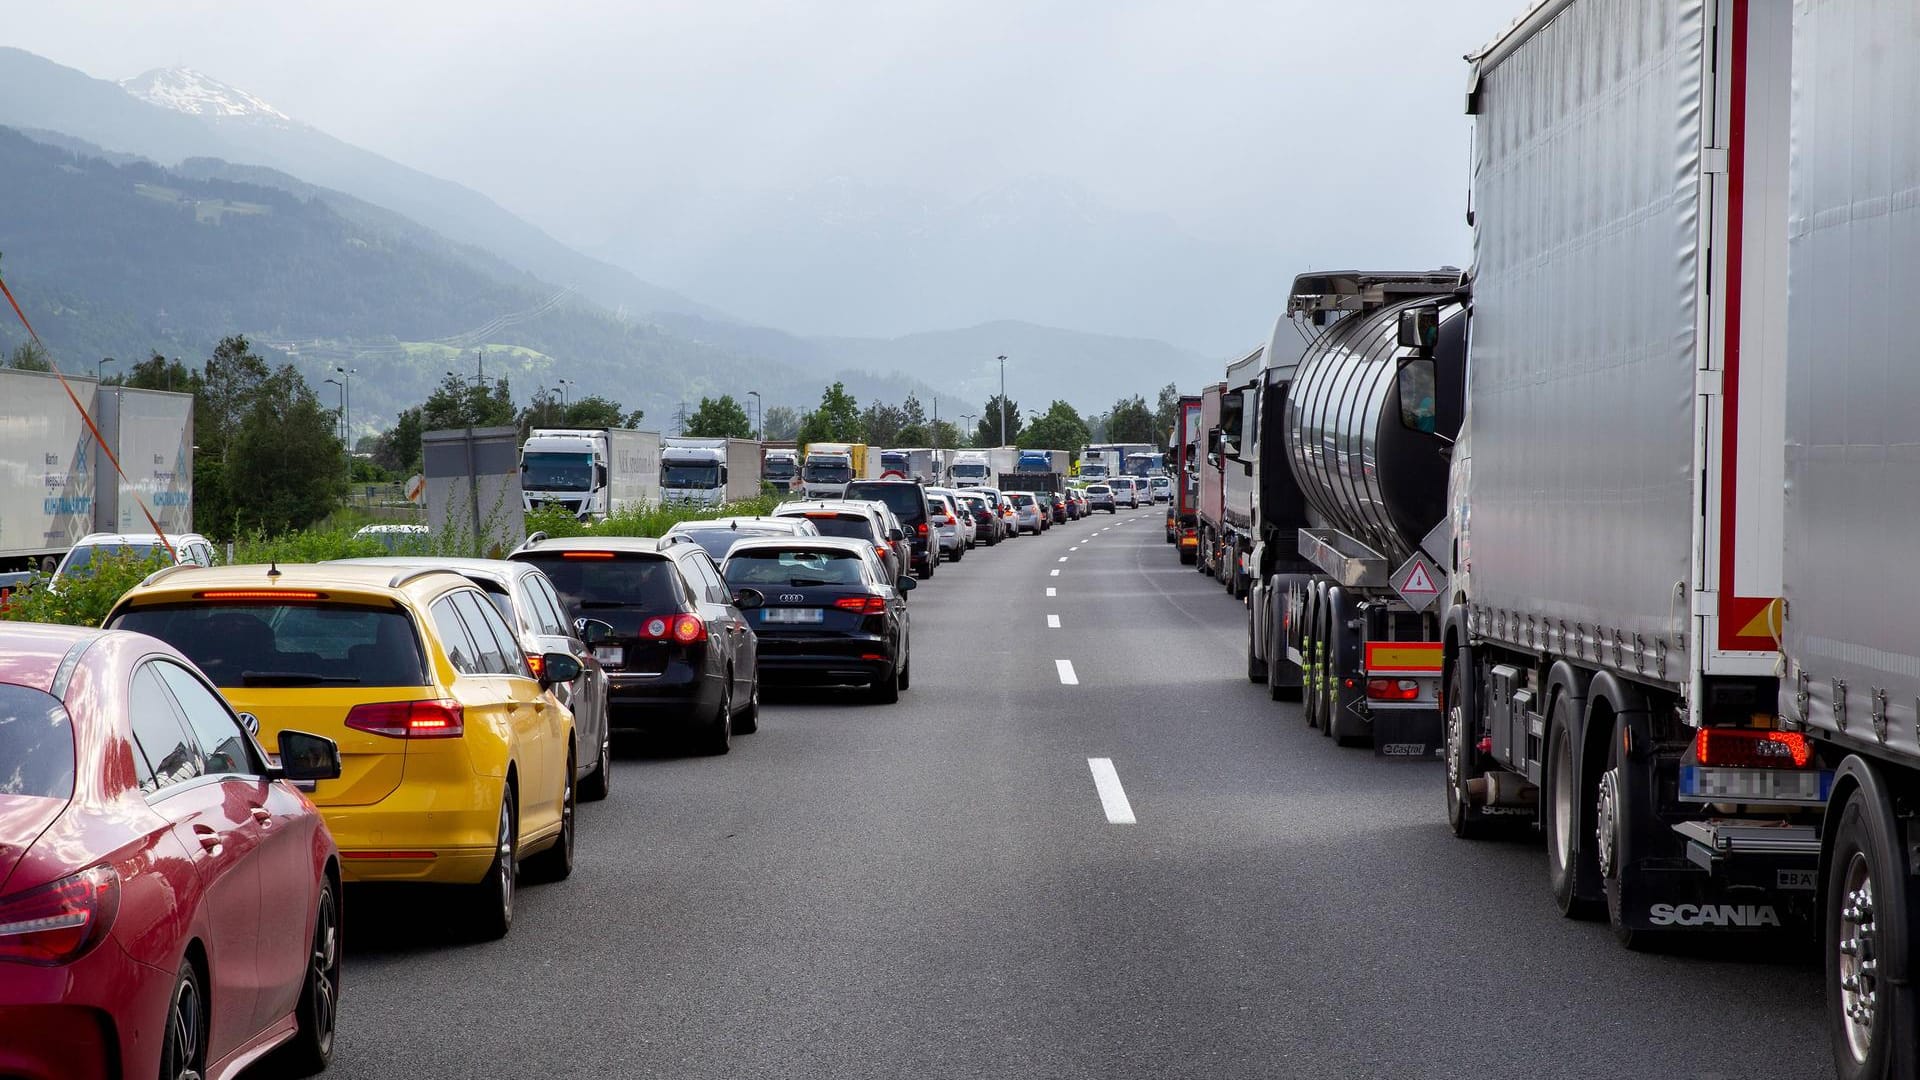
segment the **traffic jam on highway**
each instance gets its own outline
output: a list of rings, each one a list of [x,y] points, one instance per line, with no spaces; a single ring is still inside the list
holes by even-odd
[[[535,432],[524,448],[528,496],[595,516],[630,498],[607,484],[533,483],[572,440],[600,441],[599,461],[641,451],[666,488],[725,507],[736,476],[763,476],[791,495],[771,514],[683,522],[657,538],[532,537],[502,560],[391,558],[308,565],[170,567],[123,597],[100,630],[11,625],[0,644],[0,1074],[228,1076],[264,1057],[299,1072],[328,1064],[340,1014],[343,928],[377,916],[378,890],[342,910],[347,885],[428,884],[473,940],[507,936],[521,885],[570,877],[579,805],[613,796],[616,736],[667,741],[678,753],[722,755],[759,726],[763,690],[802,686],[841,703],[912,708],[914,590],[1000,543],[1130,511],[1244,609],[1244,676],[1312,730],[1424,782],[1460,853],[1512,836],[1540,838],[1548,903],[1568,918],[1601,921],[1627,950],[1683,953],[1710,938],[1818,954],[1833,1074],[1852,1079],[1920,1073],[1920,999],[1910,942],[1920,933],[1920,677],[1908,540],[1920,479],[1905,422],[1920,385],[1898,313],[1920,269],[1920,128],[1897,122],[1920,96],[1920,20],[1897,0],[1543,0],[1469,59],[1466,108],[1473,121],[1470,268],[1300,272],[1264,340],[1178,404],[1165,445],[933,451],[832,443],[746,449],[618,432]],[[1109,822],[1134,819],[1110,760],[1088,759]],[[1496,925],[1511,913],[1489,905],[1457,916]],[[1486,955],[1488,980],[1529,959]]]

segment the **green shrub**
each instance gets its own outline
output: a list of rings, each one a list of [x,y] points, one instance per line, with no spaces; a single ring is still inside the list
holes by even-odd
[[[29,587],[12,594],[0,617],[7,620],[98,627],[121,597],[153,572],[168,564],[164,555],[142,558],[125,551],[110,555],[96,550],[89,575],[64,578],[55,589],[49,576],[37,575]]]

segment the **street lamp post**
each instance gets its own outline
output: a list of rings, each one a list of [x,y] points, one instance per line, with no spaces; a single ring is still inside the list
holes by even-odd
[[[1006,419],[1007,407],[1005,376],[1005,364],[1007,357],[1001,354],[998,358],[1000,366],[1000,446],[1007,445]]]
[[[112,357],[104,357],[98,362],[96,380],[102,382],[104,381],[104,367],[108,364],[118,364],[117,359]]]
[[[959,414],[965,425],[961,432],[962,438],[970,442],[973,440],[974,423],[978,418],[980,414]]]
[[[336,428],[344,445],[345,439],[345,396],[344,383],[331,377],[322,381],[326,384],[335,385],[340,391],[340,401],[339,416],[336,423]]]
[[[344,444],[346,444],[350,457],[352,450],[352,442],[350,418],[351,399],[350,394],[350,384],[352,375],[357,373],[357,369],[340,366],[336,366],[335,371],[341,378],[341,424]]]
[[[764,429],[761,394],[757,391],[749,391],[748,396],[754,399],[755,409],[755,423],[756,439],[764,442]]]
[[[573,384],[573,380],[563,378],[558,380],[558,385],[563,397],[563,412],[570,408],[570,399],[569,388]]]

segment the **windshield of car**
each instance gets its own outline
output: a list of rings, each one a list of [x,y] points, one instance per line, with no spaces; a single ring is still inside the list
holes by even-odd
[[[154,543],[133,543],[135,544],[85,545],[72,548],[59,570],[60,575],[71,577],[86,577],[92,574],[92,566],[96,557],[105,560],[117,557],[138,561],[164,562],[166,553]]]
[[[820,535],[853,538],[872,541],[874,537],[874,527],[868,519],[860,515],[829,513],[809,513],[804,516],[812,523]]]
[[[687,529],[677,530],[673,535],[688,537],[717,561],[721,560],[733,546],[742,540],[761,536],[780,535],[787,531],[769,528],[727,527],[725,528]]]
[[[729,586],[772,585],[804,586],[811,585],[857,585],[865,583],[859,556],[855,552],[794,547],[790,548],[755,548],[742,551],[728,559],[722,570]]]
[[[547,491],[588,491],[592,489],[593,473],[593,459],[590,453],[568,452],[530,452],[523,455],[521,484],[524,490]]]
[[[804,482],[834,484],[844,483],[852,479],[853,471],[850,465],[843,463],[819,463],[809,462],[804,467],[802,475]]]
[[[132,607],[111,622],[112,628],[144,633],[171,644],[195,663],[217,687],[296,687],[338,685],[415,687],[427,684],[418,638],[409,615],[396,608],[322,602],[294,604],[197,602]]]
[[[674,610],[680,606],[679,574],[669,559],[658,555],[618,554],[612,558],[568,558],[566,552],[554,551],[514,556],[538,566],[549,578],[572,618],[590,617],[593,611],[614,608],[635,608],[652,611]]]
[[[903,482],[856,482],[848,485],[846,498],[882,502],[904,523],[917,524],[925,514],[923,490],[916,484]]]
[[[61,799],[72,797],[77,755],[69,717],[59,701],[38,689],[0,682],[0,796],[25,796]]]
[[[1111,493],[1111,488],[1104,484],[1095,484],[1089,486],[1086,490],[1087,495],[1105,495]]]

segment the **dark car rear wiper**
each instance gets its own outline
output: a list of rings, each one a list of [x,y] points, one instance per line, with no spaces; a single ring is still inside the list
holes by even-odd
[[[241,685],[248,687],[291,687],[328,684],[357,685],[361,683],[360,677],[350,676],[325,675],[301,672],[283,671],[246,671],[241,674]]]
[[[608,609],[636,607],[638,605],[620,601],[584,600],[578,605],[584,609]]]
[[[789,585],[793,587],[821,586],[834,584],[836,583],[825,579],[803,578],[789,578]]]

